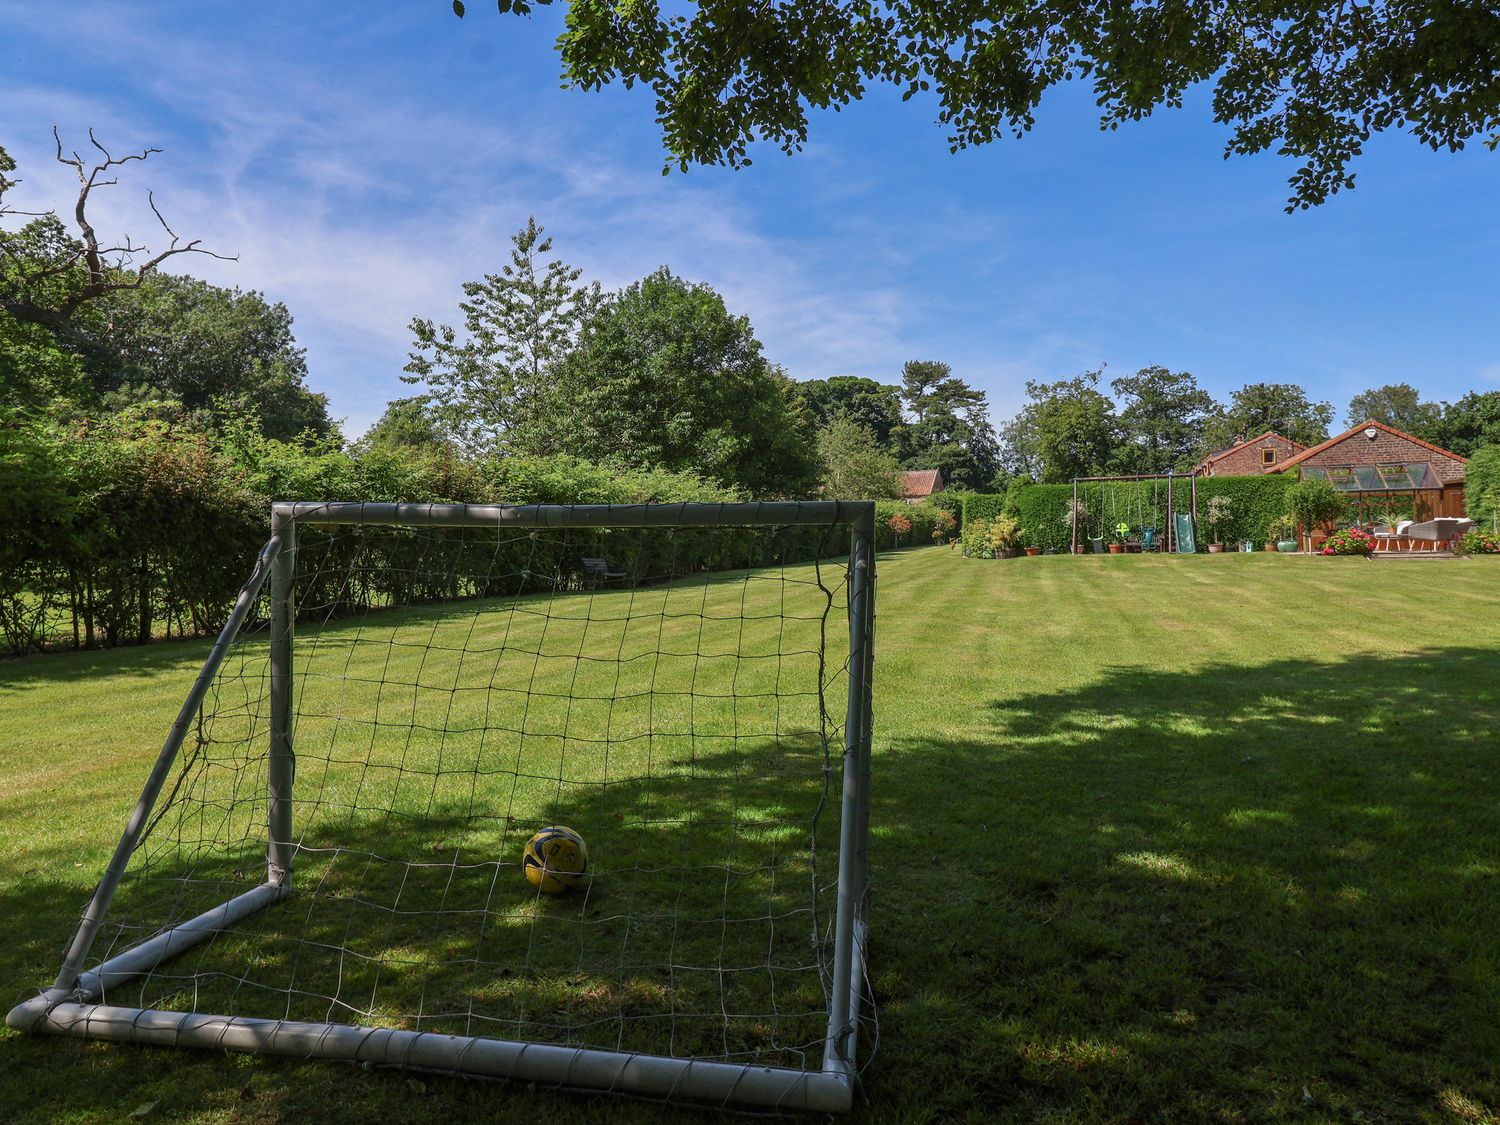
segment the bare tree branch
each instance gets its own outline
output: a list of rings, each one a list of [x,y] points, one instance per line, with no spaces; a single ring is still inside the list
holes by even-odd
[[[0,306],[17,318],[58,327],[86,302],[116,291],[136,289],[167,259],[183,254],[198,254],[226,261],[238,260],[238,255],[224,255],[203,247],[201,239],[183,240],[169,224],[149,191],[148,204],[169,239],[167,246],[153,254],[145,244],[136,245],[127,234],[120,242],[103,246],[87,212],[93,190],[119,184],[116,176],[103,177],[113,169],[157,155],[163,150],[153,147],[116,157],[89,129],[89,142],[100,156],[91,164],[77,151],[65,152],[58,127],[53,126],[57,162],[73,169],[80,187],[72,212],[80,240],[78,250],[38,268],[27,263],[0,230],[0,251],[17,266],[6,292],[0,296]],[[45,300],[37,290],[42,282],[68,274],[81,263],[84,271],[83,283],[63,297]],[[56,216],[56,212],[25,212],[0,205],[0,220],[12,214],[33,217]]]

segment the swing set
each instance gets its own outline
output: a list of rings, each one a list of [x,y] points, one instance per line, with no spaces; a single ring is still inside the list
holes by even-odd
[[[1174,485],[1181,475],[1170,472],[1163,474],[1077,477],[1073,479],[1072,553],[1080,553],[1080,525],[1094,553],[1104,553],[1108,533],[1112,533],[1126,551],[1181,553],[1188,554],[1196,552],[1197,496],[1196,475],[1187,476],[1190,487],[1190,511],[1174,511]],[[1118,486],[1126,483],[1134,485],[1121,503]],[[1150,501],[1148,506],[1143,486],[1143,482],[1150,482]],[[1161,494],[1165,494],[1164,513]]]

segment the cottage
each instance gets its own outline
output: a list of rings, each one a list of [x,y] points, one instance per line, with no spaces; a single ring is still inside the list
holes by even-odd
[[[1267,431],[1251,439],[1237,441],[1232,445],[1207,456],[1193,469],[1196,476],[1247,476],[1278,472],[1295,456],[1305,451],[1307,447],[1273,431]]]
[[[901,488],[901,498],[909,503],[917,503],[944,489],[944,483],[940,469],[907,471],[902,473]]]
[[[1348,499],[1348,509],[1342,523],[1370,527],[1381,525],[1395,527],[1406,519],[1421,524],[1439,517],[1463,518],[1465,511],[1464,485],[1467,461],[1464,457],[1372,419],[1295,456],[1281,467],[1298,473],[1299,479],[1323,478]],[[1415,544],[1392,540],[1390,545],[1409,548]]]

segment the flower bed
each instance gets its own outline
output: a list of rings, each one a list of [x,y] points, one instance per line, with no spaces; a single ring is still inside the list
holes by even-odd
[[[1357,528],[1345,528],[1338,531],[1323,541],[1320,554],[1325,556],[1340,555],[1349,555],[1368,556],[1375,550],[1376,538],[1369,533]]]
[[[1500,554],[1500,536],[1477,529],[1473,529],[1463,535],[1462,542],[1462,550],[1468,553],[1479,554]]]

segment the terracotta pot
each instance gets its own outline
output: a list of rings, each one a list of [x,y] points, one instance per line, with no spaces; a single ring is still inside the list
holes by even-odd
[[[1208,546],[1208,552],[1212,554],[1222,553],[1224,548],[1222,543],[1210,543]]]
[[[1274,553],[1278,550],[1275,542],[1269,542],[1264,545],[1264,552]]]
[[[1116,543],[1110,543],[1108,546],[1108,550],[1110,554],[1120,554],[1124,552],[1124,548],[1122,544]]]
[[[1025,547],[1025,552],[1028,557],[1035,557],[1041,555],[1041,548],[1037,547]]]

